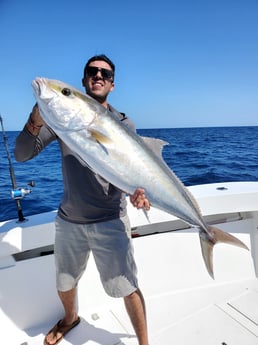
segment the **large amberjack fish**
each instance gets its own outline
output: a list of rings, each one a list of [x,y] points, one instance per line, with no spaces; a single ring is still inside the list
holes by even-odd
[[[36,78],[32,83],[36,99],[42,116],[45,121],[55,132],[92,170],[117,187],[129,194],[133,194],[138,187],[144,188],[151,205],[171,214],[181,219],[192,226],[198,227],[203,258],[209,274],[213,277],[213,246],[218,242],[229,243],[247,249],[246,245],[233,236],[205,223],[195,199],[164,161],[161,154],[162,146],[167,143],[157,139],[142,138],[124,124],[112,113],[91,97],[62,82],[43,78]]]

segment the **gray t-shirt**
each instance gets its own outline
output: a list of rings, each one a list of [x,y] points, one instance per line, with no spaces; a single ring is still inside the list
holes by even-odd
[[[126,215],[126,205],[125,194],[117,188],[105,180],[100,176],[91,171],[87,166],[83,165],[74,153],[69,148],[54,132],[49,126],[45,125],[41,128],[38,136],[32,136],[25,126],[16,139],[16,146],[14,151],[15,157],[17,161],[26,161],[34,157],[54,140],[58,141],[60,147],[62,160],[62,172],[63,176],[64,192],[58,211],[58,215],[65,220],[76,223],[89,223],[105,221],[118,218]],[[110,110],[126,125],[135,130],[133,123],[122,113],[120,113],[110,106]]]

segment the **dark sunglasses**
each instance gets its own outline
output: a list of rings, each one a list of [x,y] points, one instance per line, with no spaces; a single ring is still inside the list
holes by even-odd
[[[112,70],[104,69],[106,68],[101,68],[93,66],[88,66],[86,69],[86,76],[88,77],[92,77],[96,76],[98,72],[101,72],[102,78],[105,79],[113,79],[114,74]]]

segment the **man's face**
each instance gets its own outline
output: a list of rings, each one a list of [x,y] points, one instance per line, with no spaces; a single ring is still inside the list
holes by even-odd
[[[86,90],[86,93],[93,97],[101,103],[105,102],[108,94],[114,89],[113,75],[112,70],[108,63],[101,61],[95,61],[91,62],[88,69],[88,74],[86,70],[86,76],[83,78],[82,83]],[[103,71],[97,69],[105,69]]]

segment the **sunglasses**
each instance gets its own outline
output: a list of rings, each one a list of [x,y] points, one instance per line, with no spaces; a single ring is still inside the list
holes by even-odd
[[[86,76],[89,77],[95,77],[99,71],[100,73],[101,71],[102,78],[105,79],[113,79],[114,74],[112,70],[104,69],[106,68],[101,68],[93,66],[88,66],[86,69]]]

